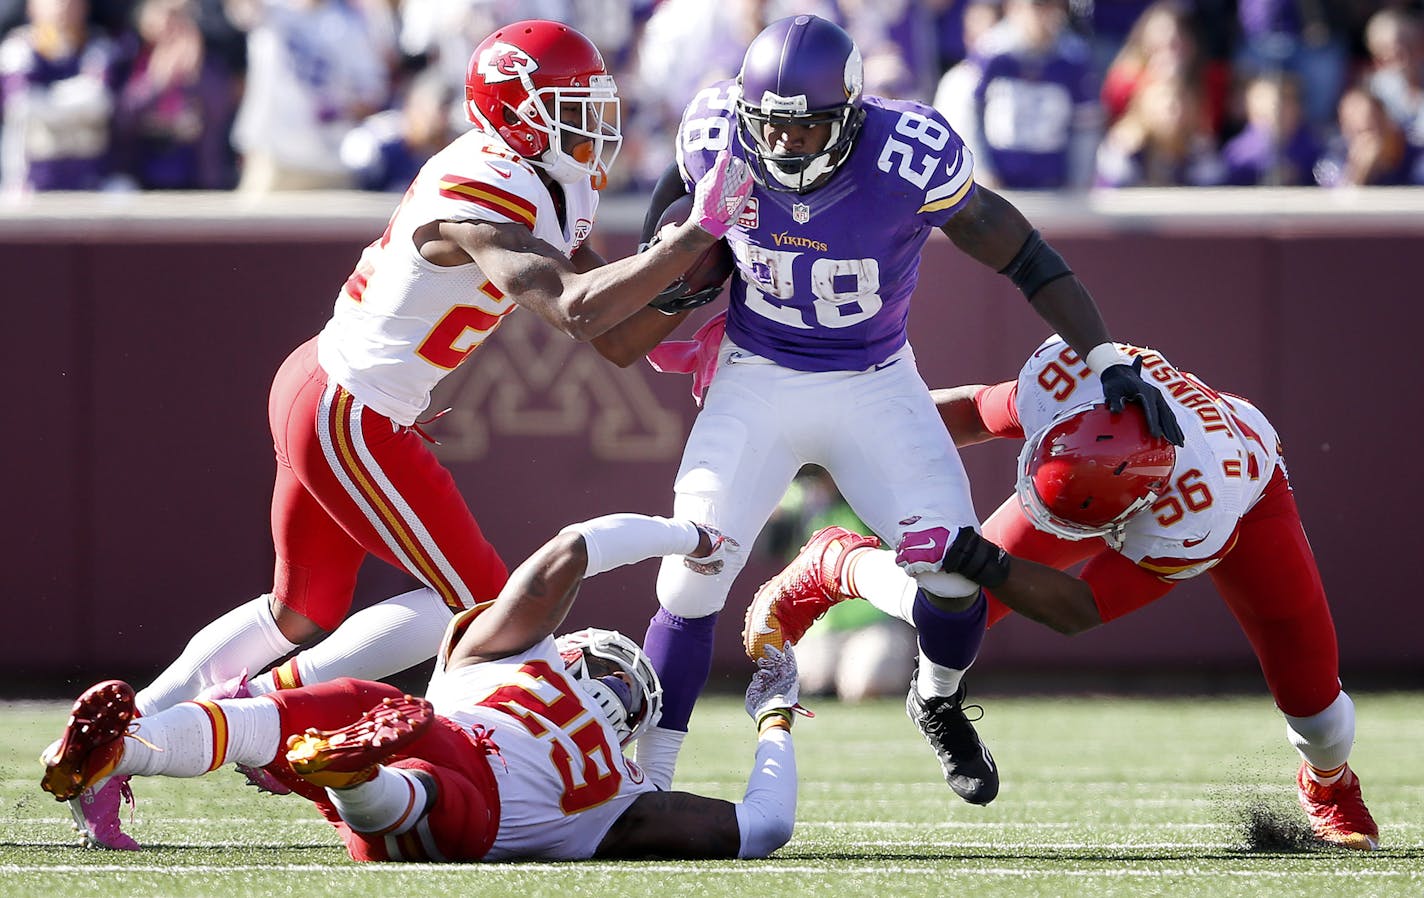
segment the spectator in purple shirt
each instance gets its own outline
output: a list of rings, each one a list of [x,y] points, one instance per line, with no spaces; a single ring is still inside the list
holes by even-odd
[[[1101,113],[1086,43],[1067,30],[1067,10],[1062,0],[1006,0],[1004,19],[985,34],[972,57],[981,74],[974,93],[979,181],[990,186],[1023,189],[1057,189],[1088,186],[1092,180],[1093,159],[1101,124]]]
[[[934,96],[933,106],[942,113],[972,152],[982,155],[982,141],[979,136],[974,95],[980,80],[980,72],[975,59],[971,58],[982,39],[1002,18],[1002,8],[999,0],[969,0],[962,10],[962,35],[971,55],[949,67],[941,77]]]
[[[92,34],[86,25],[87,0],[28,0],[29,22],[11,31],[0,43],[0,96],[3,100],[4,131],[0,138],[0,176],[6,190],[90,190],[105,187],[109,173],[110,123],[113,107],[112,81],[117,53],[114,44],[104,36]]]
[[[115,135],[115,155],[119,168],[144,189],[230,189],[236,180],[227,145],[239,88],[220,61],[208,55],[189,0],[142,0],[134,14],[138,45],[128,77],[119,90]]]
[[[1314,184],[1312,169],[1322,149],[1312,130],[1304,121],[1298,83],[1289,76],[1257,76],[1248,83],[1244,91],[1245,127],[1223,147],[1222,157],[1227,169],[1227,183],[1239,186],[1297,186]]]

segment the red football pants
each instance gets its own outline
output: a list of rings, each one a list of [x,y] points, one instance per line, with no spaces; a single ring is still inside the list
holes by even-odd
[[[453,479],[413,428],[400,426],[363,405],[341,386],[330,382],[317,361],[315,337],[294,351],[276,374],[269,400],[269,416],[278,466],[270,516],[276,557],[274,592],[278,603],[308,618],[324,630],[332,630],[344,619],[352,601],[359,567],[368,553],[409,573],[436,591],[453,611],[493,598],[507,580],[507,568],[482,532]]]
[[[1277,706],[1287,715],[1303,717],[1320,713],[1340,694],[1336,633],[1321,579],[1286,476],[1278,468],[1264,494],[1240,522],[1236,546],[1208,573],[1251,644]],[[983,534],[1011,554],[1063,570],[1088,558],[1080,576],[1091,587],[1104,623],[1122,616],[1164,596],[1175,584],[1137,566],[1099,540],[1069,541],[1035,529],[1012,496],[993,514],[983,527]],[[1009,609],[989,595],[989,625],[1009,614]]]
[[[437,799],[425,818],[405,833],[393,837],[353,832],[327,798],[327,792],[296,775],[286,763],[284,749],[267,769],[297,792],[315,803],[325,818],[337,829],[353,860],[470,861],[482,859],[496,838],[500,816],[498,790],[487,757],[457,725],[439,716],[427,731],[387,762],[387,766],[423,772],[435,781]],[[401,697],[401,691],[387,684],[346,678],[267,694],[279,706],[282,746],[293,735],[304,733],[307,729],[332,730],[346,726],[387,697]]]

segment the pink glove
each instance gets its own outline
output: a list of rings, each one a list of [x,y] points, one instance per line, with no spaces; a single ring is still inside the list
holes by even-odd
[[[907,574],[914,575],[940,570],[951,541],[951,535],[948,529],[943,527],[931,527],[921,530],[906,531],[897,546],[895,561]]]
[[[718,353],[725,329],[727,312],[723,310],[710,319],[688,341],[663,341],[646,355],[653,368],[662,373],[689,373],[693,375],[692,395],[700,408],[705,391],[710,387],[717,369]]]
[[[738,218],[753,187],[752,173],[744,160],[732,156],[725,150],[718,154],[711,168],[696,184],[690,221],[716,238],[722,238]]]

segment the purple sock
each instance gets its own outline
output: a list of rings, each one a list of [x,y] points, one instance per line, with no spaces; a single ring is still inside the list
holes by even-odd
[[[650,621],[643,647],[661,681],[663,692],[661,719],[658,726],[665,729],[686,731],[693,706],[705,685],[711,670],[714,639],[714,628],[718,615],[714,613],[705,617],[688,619],[675,616],[660,607]]]
[[[964,612],[952,613],[941,610],[931,603],[921,588],[917,593],[912,606],[913,621],[918,633],[920,648],[929,660],[944,667],[959,670],[968,669],[975,660],[986,628],[987,604],[982,589],[972,605]]]

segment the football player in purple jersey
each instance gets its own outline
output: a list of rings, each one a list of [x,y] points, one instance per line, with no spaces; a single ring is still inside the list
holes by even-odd
[[[813,462],[828,470],[856,513],[898,553],[899,564],[919,581],[913,611],[921,648],[906,708],[937,754],[953,791],[971,803],[986,804],[998,794],[998,771],[963,710],[963,675],[975,658],[985,626],[986,603],[977,584],[923,562],[964,526],[979,529],[964,468],[917,368],[905,329],[922,247],[936,227],[971,257],[1008,276],[1047,323],[1101,375],[1115,411],[1127,401],[1142,403],[1153,430],[1180,444],[1181,432],[1165,401],[1118,352],[1087,289],[1016,208],[975,181],[973,158],[942,116],[924,104],[863,96],[861,53],[843,29],[816,16],[800,15],[772,23],[750,43],[738,78],[714,84],[695,95],[684,114],[677,140],[677,164],[655,188],[649,221],[691,186],[724,150],[748,162],[757,183],[728,239],[737,261],[714,377],[685,449],[675,485],[675,514],[709,523],[743,545],[751,545],[800,466]],[[710,672],[714,623],[741,565],[740,558],[715,573],[677,560],[662,564],[657,585],[660,606],[650,624],[644,645],[666,688],[662,721],[641,740],[637,758],[656,783],[669,784],[690,714]],[[792,568],[763,586],[747,614],[747,648],[754,653],[781,637],[782,622],[769,610],[790,607],[772,600],[802,577],[829,573],[847,547],[831,540],[804,570]],[[683,316],[642,313],[633,320],[645,325],[619,362],[631,363],[669,333]]]

